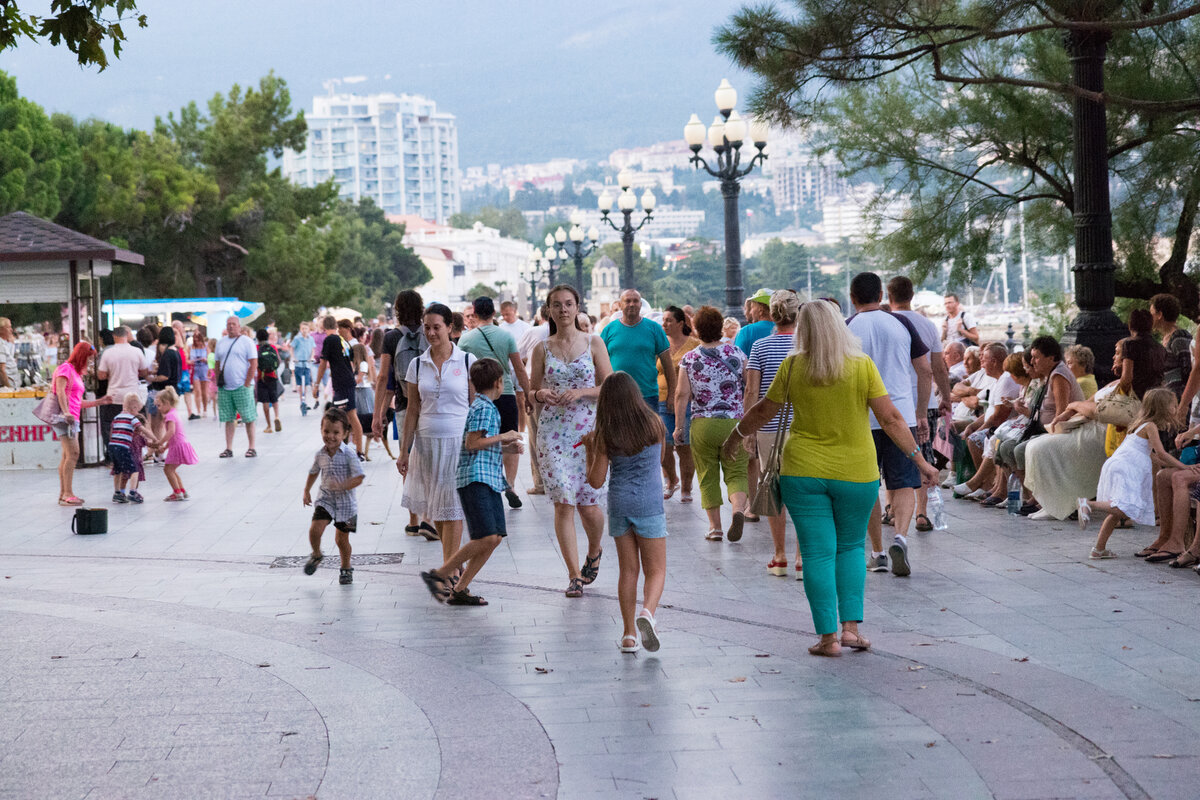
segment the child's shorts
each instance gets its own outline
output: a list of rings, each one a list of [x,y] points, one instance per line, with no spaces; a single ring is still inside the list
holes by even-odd
[[[122,445],[110,443],[107,448],[107,453],[112,465],[111,475],[131,475],[138,472],[138,468],[134,461],[133,453],[130,448]]]
[[[352,533],[356,532],[356,516],[351,517],[347,520],[343,521],[335,521],[331,513],[322,505],[315,506],[312,518],[313,521],[333,521],[335,529],[347,533]]]
[[[472,482],[466,486],[457,488],[470,540],[478,540],[494,535],[506,537],[506,524],[501,494],[491,487],[481,482]]]
[[[668,536],[665,521],[665,514],[650,516],[634,517],[619,515],[615,516],[609,515],[609,534],[615,538],[624,535],[631,529],[639,537],[649,539],[664,538]]]

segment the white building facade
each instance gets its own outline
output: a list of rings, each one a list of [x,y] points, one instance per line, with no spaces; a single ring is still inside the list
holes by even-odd
[[[284,151],[282,169],[285,176],[296,184],[312,187],[333,178],[342,197],[355,202],[368,197],[389,214],[414,215],[443,224],[461,209],[456,121],[453,114],[437,111],[435,102],[420,96],[387,94],[364,95],[340,94],[314,97],[312,114],[307,116],[308,130],[304,152]]]

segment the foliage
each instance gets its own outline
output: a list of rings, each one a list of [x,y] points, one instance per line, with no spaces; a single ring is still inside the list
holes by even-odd
[[[52,0],[48,14],[40,15],[22,12],[14,0],[5,0],[0,6],[0,52],[16,47],[20,39],[38,40],[45,39],[53,46],[64,45],[77,56],[80,66],[97,66],[102,72],[108,65],[107,45],[111,47],[113,57],[119,57],[125,37],[122,23],[132,21],[142,28],[147,26],[147,15],[137,14],[136,0],[85,0],[79,3],[68,0]],[[105,14],[110,11],[115,13],[115,17],[106,19]]]
[[[480,222],[487,227],[499,230],[502,236],[519,239],[525,238],[527,225],[525,218],[517,208],[512,206],[501,208],[493,206],[486,206],[473,213],[460,212],[450,216],[449,223],[452,227],[464,229],[471,228],[475,222]]]
[[[479,282],[470,288],[465,292],[464,297],[472,300],[479,297],[486,297],[494,299],[499,297],[500,293],[495,287]]]
[[[0,72],[0,215],[21,209],[42,217],[53,217],[61,209],[61,198],[72,190],[80,168],[79,149],[61,118],[50,119],[41,107],[19,96],[15,79]]]
[[[1060,291],[1048,291],[1039,293],[1037,302],[1031,305],[1035,336],[1046,335],[1052,336],[1057,340],[1061,340],[1071,319],[1075,316],[1078,310],[1067,296]]]

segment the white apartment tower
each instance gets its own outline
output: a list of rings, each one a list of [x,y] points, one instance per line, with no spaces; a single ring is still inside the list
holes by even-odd
[[[341,197],[355,202],[368,197],[389,214],[414,215],[443,224],[461,208],[456,122],[453,114],[437,111],[435,102],[421,96],[386,94],[365,95],[335,94],[314,97],[312,114],[307,117],[307,140],[304,152],[284,151],[283,174],[294,183],[311,187],[333,178]]]

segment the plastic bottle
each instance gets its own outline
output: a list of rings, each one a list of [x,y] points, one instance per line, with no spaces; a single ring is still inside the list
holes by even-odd
[[[927,515],[932,525],[934,530],[943,531],[948,529],[945,512],[944,503],[940,490],[937,486],[928,487],[927,494]]]
[[[1019,515],[1022,506],[1021,499],[1021,484],[1019,479],[1015,473],[1010,475],[1007,485],[1007,499],[1006,506],[1008,514],[1014,516]]]

